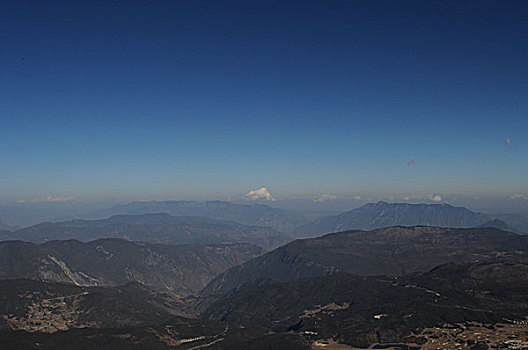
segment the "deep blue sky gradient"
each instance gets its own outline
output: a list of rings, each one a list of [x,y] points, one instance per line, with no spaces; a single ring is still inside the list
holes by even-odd
[[[528,1],[85,1],[7,1],[3,2],[0,14],[0,193],[4,202],[50,196],[73,196],[79,199],[115,199],[222,198],[239,195],[265,185],[280,197],[328,193],[341,195],[364,194],[430,194],[509,195],[528,191]]]

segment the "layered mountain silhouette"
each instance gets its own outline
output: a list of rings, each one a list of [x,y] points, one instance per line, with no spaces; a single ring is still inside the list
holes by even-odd
[[[305,216],[286,210],[275,208],[262,204],[254,204],[250,205],[233,203],[222,201],[208,201],[204,202],[188,201],[141,201],[122,205],[118,205],[108,209],[94,213],[98,217],[107,217],[115,215],[132,215],[158,213],[167,213],[176,216],[201,216],[211,218],[236,222],[245,225],[269,226],[285,233],[291,233],[295,227],[308,222],[308,220]]]
[[[32,226],[12,232],[4,232],[4,239],[12,239],[40,243],[52,240],[74,239],[82,241],[88,241],[103,238],[121,238],[134,241],[144,241],[153,243],[174,244],[195,244],[246,243],[258,245],[268,250],[279,246],[291,241],[290,237],[270,227],[260,226],[249,226],[227,221],[201,217],[174,216],[164,213],[156,214],[128,215],[119,215],[99,220],[74,220],[55,223],[47,222]]]
[[[448,228],[424,226],[406,227],[399,226],[367,231],[356,230],[330,234],[319,238],[298,240],[260,256],[262,248],[245,244],[176,246],[133,242],[121,239],[102,239],[87,243],[74,240],[52,241],[41,244],[17,241],[0,242],[0,343],[7,348],[51,349],[56,348],[147,349],[308,349],[341,348],[345,346],[410,349],[431,348],[440,342],[446,348],[462,347],[479,349],[485,346],[506,349],[515,337],[528,336],[528,330],[523,323],[528,312],[528,237],[494,228]]]
[[[59,241],[52,241],[39,245],[33,243],[17,241],[0,242],[0,279],[14,279],[21,278],[68,283],[78,286],[115,286],[135,282],[141,283],[152,289],[182,296],[196,293],[218,274],[233,266],[247,261],[261,254],[262,248],[247,244],[209,245],[182,245],[178,246],[132,242],[120,239],[102,239],[86,243],[75,240]]]
[[[312,237],[326,233],[339,232],[349,230],[370,230],[393,226],[414,226],[419,225],[460,228],[469,227],[488,226],[504,229],[508,227],[484,214],[474,212],[464,207],[457,207],[446,204],[425,204],[391,203],[381,201],[376,203],[370,203],[358,208],[333,216],[319,218],[308,224],[300,226],[295,230],[295,235],[299,237]]]

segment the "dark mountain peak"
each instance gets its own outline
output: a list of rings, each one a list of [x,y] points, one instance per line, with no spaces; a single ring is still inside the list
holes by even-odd
[[[367,230],[371,230],[379,228],[395,226],[414,226],[418,225],[446,227],[476,227],[490,220],[485,214],[475,213],[464,207],[457,207],[447,204],[433,204],[389,203],[381,201],[374,203],[369,203],[361,207],[333,216],[319,218],[310,224],[299,227],[295,232],[299,236],[313,236],[331,232],[336,232],[356,229]]]
[[[481,225],[478,226],[481,227],[490,227],[497,228],[503,230],[511,230],[507,223],[502,220],[498,219],[493,219],[495,220],[491,220]]]
[[[452,214],[457,212],[466,214],[467,215],[483,215],[481,214],[475,213],[464,207],[458,207],[445,203],[435,203],[431,204],[423,203],[390,203],[383,201],[372,203],[368,203],[363,206],[342,213],[337,215],[339,217],[345,217],[359,213],[369,212],[375,214],[385,214],[387,212],[393,213],[394,212],[403,213],[409,215],[423,215],[422,212],[429,213],[434,213],[437,215],[448,214]],[[398,226],[398,223],[393,224]]]

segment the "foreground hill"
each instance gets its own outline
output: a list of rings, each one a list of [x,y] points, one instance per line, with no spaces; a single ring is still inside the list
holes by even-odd
[[[221,250],[211,255],[186,245],[187,251],[168,246],[109,239],[86,243],[75,241],[50,242],[40,245],[24,242],[3,242],[0,256],[9,257],[0,262],[1,271],[24,272],[42,269],[45,275],[69,279],[69,284],[22,280],[0,280],[0,345],[10,349],[171,349],[353,349],[352,346],[382,349],[425,349],[438,348],[503,349],[528,347],[528,294],[528,237],[490,228],[453,229],[423,227],[394,227],[370,231],[347,231],[313,239],[299,240],[230,269],[209,284],[201,296],[182,298],[174,294],[172,285],[181,287],[186,279],[173,276],[197,277],[204,260],[226,259],[232,254]],[[79,286],[74,284],[97,283],[104,278],[122,278],[136,282],[115,286]],[[157,291],[150,290],[136,281],[157,286]],[[23,258],[33,262],[29,265],[19,264]],[[184,268],[190,265],[201,267],[191,271]]]
[[[102,239],[86,243],[74,240],[49,242],[39,245],[33,243],[17,241],[0,242],[0,279],[24,278],[68,283],[80,286],[110,286],[123,285],[129,282],[139,282],[159,291],[163,291],[181,295],[186,295],[196,293],[218,274],[233,266],[247,261],[261,254],[262,248],[246,244],[212,245],[182,245],[178,246],[132,242],[119,239]]]
[[[303,216],[286,210],[275,208],[261,204],[246,205],[222,201],[208,201],[204,202],[186,201],[141,201],[113,207],[96,213],[96,217],[108,217],[114,215],[133,215],[153,213],[166,213],[177,216],[200,216],[235,222],[246,225],[269,226],[286,233],[291,233],[295,227],[307,223],[308,219]]]
[[[528,326],[525,321],[528,310],[528,261],[520,256],[473,263],[450,263],[426,272],[397,277],[363,277],[340,273],[334,275],[289,282],[263,284],[259,286],[248,285],[206,303],[201,319],[192,319],[178,315],[185,307],[180,299],[151,291],[136,283],[118,287],[81,287],[63,284],[22,280],[0,281],[0,342],[5,349],[203,349],[277,349],[281,350],[314,349],[351,349],[355,347],[383,349],[420,349],[445,348],[489,349],[522,349],[528,347]]]
[[[90,350],[94,349],[103,350],[168,350],[172,349],[187,350],[207,349],[212,350],[312,350],[310,342],[301,335],[288,333],[274,334],[265,329],[233,326],[227,325],[223,322],[174,317],[161,324],[136,327],[118,328],[75,328],[65,331],[50,333],[33,332],[6,330],[0,332],[0,342],[3,348],[11,350]]]
[[[100,328],[127,327],[148,324],[159,324],[169,319],[170,315],[181,313],[184,308],[182,303],[178,298],[165,294],[158,294],[150,291],[139,283],[132,283],[117,287],[82,287],[69,284],[37,281],[22,279],[0,280],[0,312],[10,329],[45,332],[52,332],[74,328],[83,328],[87,327]]]
[[[185,307],[181,300],[169,295],[152,292],[140,284],[134,283],[118,287],[81,287],[65,284],[22,280],[0,280],[0,342],[2,349],[166,349],[177,347],[179,349],[196,349],[202,346],[211,349],[231,349],[252,348],[251,343],[271,344],[276,349],[309,349],[308,342],[297,335],[285,335],[268,336],[268,330],[261,328],[241,328],[220,322],[191,319],[180,315]]]
[[[226,295],[207,307],[201,315],[205,318],[263,327],[279,332],[294,332],[308,335],[319,344],[335,342],[361,347],[366,347],[376,344],[378,349],[395,348],[400,349],[419,348],[423,345],[443,344],[442,348],[469,348],[484,340],[491,344],[503,343],[501,349],[507,349],[512,335],[521,340],[528,336],[528,327],[523,323],[528,312],[528,260],[524,259],[457,264],[450,263],[427,272],[398,278],[378,277],[364,277],[342,274],[290,282],[264,284],[259,286],[245,286]],[[520,322],[520,326],[508,334],[506,328],[516,327],[514,321]],[[386,343],[401,343],[390,346]]]
[[[413,272],[427,270],[441,264],[454,261],[472,261],[485,259],[497,256],[526,254],[528,250],[528,236],[523,236],[493,228],[478,228],[456,229],[422,226],[414,227],[393,227],[369,231],[349,231],[331,234],[313,239],[297,240],[244,264],[231,268],[211,281],[203,293],[224,293],[243,284],[269,280],[286,281],[328,275],[340,272],[362,275],[401,275]]]
[[[9,233],[4,239],[13,239],[39,243],[52,240],[76,239],[82,241],[89,241],[101,238],[121,238],[134,241],[144,241],[153,243],[174,244],[197,244],[248,243],[260,246],[268,250],[284,244],[292,240],[289,237],[269,227],[257,226],[248,226],[231,222],[201,217],[178,217],[162,213],[160,214],[126,215],[113,216],[107,219],[95,220],[76,220],[54,223],[43,223]]]
[[[358,208],[333,216],[323,217],[316,220],[309,224],[298,227],[295,231],[296,236],[315,236],[327,233],[344,231],[349,230],[370,230],[398,225],[403,226],[414,226],[418,225],[444,227],[455,227],[459,228],[480,226],[492,220],[487,216],[479,213],[475,213],[464,207],[456,207],[445,204],[419,204],[397,203],[389,203],[381,201],[376,203],[370,203]]]

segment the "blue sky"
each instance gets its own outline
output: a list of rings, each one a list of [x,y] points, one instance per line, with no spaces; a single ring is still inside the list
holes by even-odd
[[[488,196],[528,195],[528,28],[528,2],[522,1],[370,1],[149,1],[32,2],[6,1],[0,14],[0,193],[3,201],[74,197],[78,200],[134,199],[194,199],[237,198],[251,190],[265,186],[277,197],[332,195],[339,196],[458,194]]]

